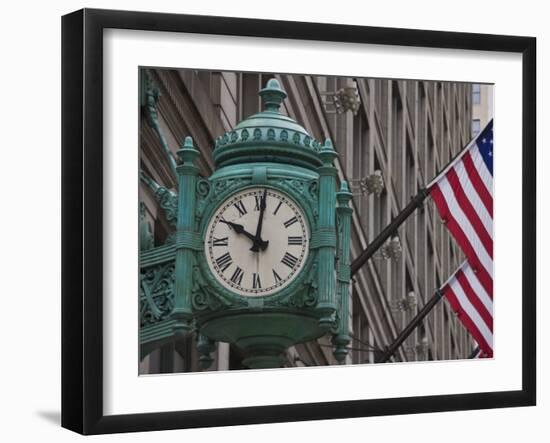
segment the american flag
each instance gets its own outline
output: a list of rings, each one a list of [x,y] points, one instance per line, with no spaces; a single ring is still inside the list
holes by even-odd
[[[458,271],[447,285],[449,293],[457,294],[449,283],[453,282],[456,291],[463,289],[465,295],[476,296],[461,285],[459,275],[464,283],[465,269],[479,284],[474,288],[470,279],[470,289],[484,292],[477,295],[478,299],[488,297],[491,301],[490,305],[485,306],[485,311],[481,309],[481,304],[472,304],[474,309],[478,309],[477,314],[489,328],[490,336],[484,333],[484,343],[477,341],[485,352],[492,351],[492,307],[493,285],[493,122],[492,119],[483,130],[427,187],[437,207],[442,219],[464,253],[468,263]],[[463,311],[466,325],[474,337],[480,336],[481,323],[473,322],[474,313],[469,314]],[[464,309],[463,305],[459,304],[455,297],[455,307]]]
[[[480,349],[480,356],[487,357],[492,357],[493,353],[493,301],[491,296],[486,292],[468,262],[466,261],[444,285],[440,290],[443,294],[460,320],[467,329],[478,344]]]

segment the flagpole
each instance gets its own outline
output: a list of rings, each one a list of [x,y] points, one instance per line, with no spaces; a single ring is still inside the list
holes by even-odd
[[[480,347],[478,345],[472,352],[469,356],[468,359],[474,359],[479,352],[480,351]]]
[[[351,276],[353,277],[358,270],[363,266],[382,245],[388,238],[396,232],[398,227],[418,208],[421,207],[422,203],[429,194],[426,188],[420,190],[416,196],[412,198],[408,205],[395,217],[373,241],[369,243],[365,250],[362,251],[361,254],[354,259],[351,265]]]
[[[387,347],[385,352],[377,363],[384,363],[388,361],[401,345],[410,335],[433,308],[441,299],[444,295],[441,290],[437,290],[433,296],[423,307],[406,327],[395,339],[390,346]]]

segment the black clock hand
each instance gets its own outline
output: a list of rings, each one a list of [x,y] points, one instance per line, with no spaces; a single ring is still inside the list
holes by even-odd
[[[255,236],[250,233],[244,229],[243,225],[224,220],[219,221],[228,225],[234,229],[237,234],[243,234],[248,238],[254,242],[256,242]],[[262,247],[264,242],[263,243],[262,241]]]
[[[260,250],[258,249],[265,250],[269,242],[261,240],[261,234],[264,214],[266,207],[267,188],[264,189],[264,193],[260,203],[260,212],[256,232],[254,245],[252,246],[251,251],[257,252]]]

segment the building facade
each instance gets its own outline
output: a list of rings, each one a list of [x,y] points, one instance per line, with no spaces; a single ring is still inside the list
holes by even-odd
[[[472,130],[471,132],[472,138],[480,132],[493,117],[494,87],[493,85],[485,84],[472,84]]]
[[[421,189],[469,142],[473,128],[472,85],[461,83],[275,74],[246,73],[159,69],[142,69],[140,118],[140,167],[146,175],[166,188],[175,188],[176,182],[165,151],[173,156],[186,136],[192,137],[201,154],[198,162],[201,175],[207,177],[213,172],[212,153],[216,138],[262,108],[258,92],[274,76],[288,95],[283,111],[302,125],[318,140],[331,139],[339,156],[336,162],[339,178],[349,180],[354,194],[351,249],[352,259],[359,254]],[[346,364],[376,363],[386,348],[462,262],[463,256],[441,221],[431,200],[426,199],[423,207],[414,212],[387,243],[354,276],[349,316],[351,342]],[[393,361],[443,360],[467,358],[476,346],[445,301],[441,301],[393,356]],[[193,335],[184,340],[164,345],[142,356],[139,369],[142,374],[200,371]],[[163,244],[174,232],[148,184],[140,182],[141,221],[152,230],[155,244]],[[328,337],[287,349],[285,367],[336,364]],[[211,370],[244,369],[239,348],[218,342]]]

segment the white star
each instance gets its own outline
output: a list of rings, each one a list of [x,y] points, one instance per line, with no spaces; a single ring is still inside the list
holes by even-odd
[[[488,155],[492,157],[493,154],[492,151],[489,151]]]
[[[486,143],[486,138],[483,138],[482,141],[482,143]]]

